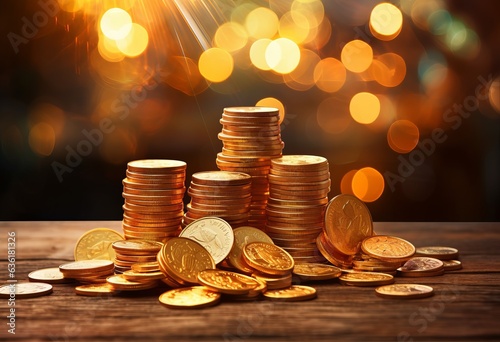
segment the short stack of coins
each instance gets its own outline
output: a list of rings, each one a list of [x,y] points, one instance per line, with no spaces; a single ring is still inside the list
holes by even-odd
[[[123,226],[125,239],[144,239],[160,241],[179,234],[184,211],[183,199],[185,192],[186,163],[182,161],[153,159],[132,161],[127,164],[126,177],[123,181],[123,196],[125,200],[123,207],[124,212],[123,219]]]
[[[193,174],[190,186],[187,192],[191,199],[183,219],[183,225],[185,226],[198,219],[209,216],[214,216],[222,219],[226,221],[234,228],[247,225],[249,216],[251,199],[251,183],[252,179],[250,175],[240,172],[216,171],[206,171],[204,172],[198,172]]]
[[[80,260],[60,265],[59,269],[65,278],[74,279],[81,283],[88,284],[105,283],[108,276],[113,275],[114,269],[113,261],[96,259],[94,260]]]
[[[324,227],[324,215],[330,189],[330,175],[328,162],[324,157],[304,155],[287,155],[272,160],[269,177],[270,193],[266,209],[267,220],[266,231],[276,244],[286,250],[294,257],[295,261],[300,263],[325,261],[323,257],[319,252],[316,243],[316,238],[322,231]]]
[[[131,269],[133,264],[145,262],[156,262],[156,256],[163,244],[160,242],[149,240],[137,240],[126,240],[116,241],[111,245],[115,252],[115,258],[114,262],[115,266],[115,273],[123,273]]]
[[[222,153],[218,153],[216,161],[220,170],[244,172],[252,176],[252,197],[248,224],[264,230],[265,222],[265,210],[269,193],[268,175],[272,158],[281,157],[284,144],[281,139],[279,110],[275,108],[263,107],[229,107],[224,109],[220,122],[223,127],[218,137],[223,143]]]

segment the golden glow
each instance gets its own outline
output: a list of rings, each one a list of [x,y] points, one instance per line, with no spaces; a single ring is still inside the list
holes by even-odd
[[[491,105],[496,111],[500,113],[500,77],[497,77],[491,84],[490,86],[488,96],[489,94],[489,100]]]
[[[68,12],[76,12],[80,10],[81,10],[85,3],[85,0],[58,0],[59,6],[61,10]]]
[[[315,67],[314,74],[314,79],[317,87],[325,92],[332,93],[337,91],[341,89],[344,84],[346,80],[346,70],[343,64],[338,60],[332,57],[329,57],[324,59],[317,63]]]
[[[304,91],[309,89],[315,85],[314,72],[316,66],[320,61],[320,57],[313,51],[306,49],[302,49],[300,53],[301,55],[299,63],[297,67],[288,75],[289,80],[285,79],[286,84],[293,89]]]
[[[401,31],[403,22],[403,17],[401,11],[397,7],[390,3],[380,3],[374,7],[371,13],[370,17],[369,26],[371,31],[374,36],[382,40],[391,40],[395,38]]]
[[[290,39],[294,41],[295,43],[300,44],[304,42],[308,36],[310,31],[309,26],[309,22],[307,18],[302,13],[297,13],[293,16],[291,12],[287,12],[280,18],[279,25],[279,33],[281,37]]]
[[[280,119],[279,123],[281,124],[283,121],[285,117],[285,110],[284,106],[281,101],[273,97],[268,97],[260,100],[256,103],[256,106],[267,107],[277,108],[279,111]]]
[[[35,125],[30,129],[29,134],[29,144],[32,150],[36,153],[41,156],[49,156],[53,151],[55,144],[55,132],[51,125],[44,122],[40,122]]]
[[[322,101],[318,107],[316,115],[318,125],[319,125],[322,130],[330,134],[338,134],[342,133],[349,127],[351,120],[348,112],[344,111],[342,107],[338,106],[338,102],[336,98],[330,97]]]
[[[237,51],[243,48],[247,44],[248,38],[248,34],[243,26],[235,22],[228,22],[220,26],[219,26],[215,34],[214,39],[215,45],[220,48],[224,49],[229,52]]]
[[[404,60],[400,55],[393,53],[386,53],[381,55],[374,59],[371,68],[371,72],[374,79],[380,84],[386,87],[395,87],[399,85],[404,79],[406,75],[406,64]]]
[[[352,187],[352,183],[354,175],[356,174],[358,170],[354,169],[349,171],[342,177],[340,185],[340,190],[342,194],[347,194],[354,195],[353,189]]]
[[[412,122],[408,120],[397,120],[390,126],[387,135],[388,144],[395,152],[400,153],[408,153],[412,151],[417,145],[419,140],[419,130],[417,126]]]
[[[287,74],[291,72],[296,68],[299,63],[301,55],[300,53],[300,49],[296,43],[289,39],[285,38],[279,38],[269,43],[266,49],[265,56],[266,62],[269,67],[276,72],[282,74]]]
[[[129,57],[134,57],[138,56],[144,52],[148,45],[149,39],[148,33],[144,27],[136,23],[132,23],[132,28],[127,36],[124,38],[116,41],[116,44],[119,50],[125,55]]]
[[[268,38],[271,39],[274,37],[278,30],[279,21],[277,15],[273,11],[268,8],[263,7],[259,7],[251,11],[247,16],[245,22],[245,26],[247,31],[250,36],[256,39]]]
[[[111,8],[104,13],[100,21],[100,27],[103,34],[107,37],[114,40],[124,39],[131,32],[132,28],[132,18],[128,12],[120,8]]]
[[[352,118],[359,123],[364,124],[370,124],[376,120],[380,112],[380,102],[376,95],[366,92],[361,92],[354,95],[351,100],[349,108]]]
[[[199,58],[198,67],[201,74],[204,77],[208,80],[216,83],[221,82],[225,80],[232,74],[234,65],[233,59],[230,53],[222,49],[218,48],[212,48],[203,52]]]
[[[257,68],[263,70],[269,70],[272,68],[268,64],[266,58],[266,50],[269,45],[272,41],[266,38],[257,40],[253,43],[250,49],[250,59],[253,65]]]
[[[179,90],[184,93],[191,96],[199,94],[208,88],[208,84],[204,77],[201,74],[195,61],[190,58],[182,56],[173,56],[169,62],[169,68],[164,79],[165,82],[173,88]]]
[[[360,199],[365,202],[374,202],[382,195],[385,185],[384,179],[381,173],[375,169],[370,167],[366,167],[361,169],[356,172],[352,179],[352,188],[354,195]]]
[[[343,48],[341,52],[341,60],[347,70],[357,73],[363,72],[369,68],[372,62],[373,58],[373,51],[370,45],[363,41],[359,40],[352,40],[346,44]]]
[[[119,50],[117,46],[116,41],[108,38],[104,35],[100,35],[98,45],[98,51],[102,58],[109,62],[118,62],[122,61],[126,56]]]
[[[303,23],[302,18],[305,17],[308,22],[305,26],[301,27],[304,29],[309,29],[318,27],[321,24],[324,17],[324,7],[322,1],[318,0],[294,0],[292,4],[290,12],[295,22],[299,25]]]

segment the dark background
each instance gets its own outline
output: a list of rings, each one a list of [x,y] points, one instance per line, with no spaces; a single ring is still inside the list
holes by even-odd
[[[237,70],[225,86],[210,88],[195,96],[189,96],[163,82],[147,93],[147,99],[131,109],[126,119],[117,122],[114,134],[104,135],[102,144],[93,147],[91,153],[59,181],[53,169],[53,162],[65,163],[68,145],[74,149],[84,137],[81,130],[97,129],[100,117],[94,113],[104,100],[129,93],[130,89],[115,89],[111,96],[106,95],[107,85],[92,70],[90,52],[95,46],[95,36],[88,28],[85,17],[61,14],[44,27],[15,53],[7,37],[9,32],[20,33],[23,15],[30,18],[39,8],[36,0],[9,0],[0,2],[0,220],[119,220],[122,215],[122,182],[128,161],[147,158],[179,159],[188,163],[187,183],[194,172],[217,169],[214,159],[223,146],[216,136],[222,128],[218,121],[224,107],[255,104],[261,98],[271,96],[278,98],[285,105],[287,117],[282,127],[282,138],[285,143],[284,154],[308,154],[325,156],[330,162],[332,185],[330,197],[340,193],[340,180],[348,170],[371,166],[382,172],[397,172],[399,155],[387,146],[386,131],[375,131],[358,124],[352,124],[346,133],[336,136],[323,132],[314,120],[317,105],[328,96],[315,89],[299,92],[284,85],[265,81],[253,70]],[[429,102],[436,103],[436,95],[443,101],[431,109],[437,117],[435,126],[445,129],[448,137],[404,182],[397,185],[394,192],[387,185],[379,200],[367,204],[375,221],[497,221],[500,217],[500,115],[486,101],[454,130],[441,120],[442,113],[456,103],[461,104],[467,96],[473,95],[480,76],[497,78],[500,73],[500,6],[498,1],[462,1],[444,1],[449,11],[475,30],[482,45],[477,58],[465,59],[448,52],[431,33],[416,27],[406,15],[402,34],[392,42],[382,43],[371,37],[371,43],[375,51],[396,51],[404,57],[407,64],[407,77],[398,88],[386,90],[395,100],[409,92],[420,93],[424,100],[428,97],[418,79],[418,56],[424,51],[440,51],[453,77]],[[361,11],[377,2],[370,1],[329,1],[325,1],[326,16],[332,21],[333,33],[327,45],[321,49],[321,57],[331,55],[339,58],[342,43],[359,37],[353,27],[342,23],[339,9],[351,5],[353,11]],[[51,104],[52,119],[58,129],[53,152],[46,157],[34,152],[29,143],[29,132],[36,119],[36,108]],[[333,95],[340,106],[345,106],[352,94],[369,86],[354,84]],[[430,137],[432,126],[421,127],[421,140]],[[75,37],[86,38],[87,43],[75,42]],[[159,59],[161,67],[167,68],[165,60]],[[196,51],[192,50],[192,58],[196,59]],[[414,109],[424,111],[427,107]]]

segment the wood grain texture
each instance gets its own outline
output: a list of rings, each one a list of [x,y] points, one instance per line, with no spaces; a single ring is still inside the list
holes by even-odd
[[[500,315],[500,223],[414,223],[375,223],[376,234],[390,234],[410,240],[415,246],[442,245],[458,248],[464,268],[438,277],[422,278],[396,278],[397,283],[421,283],[435,287],[435,295],[429,298],[405,301],[379,298],[375,294],[374,289],[344,286],[335,281],[312,283],[318,292],[318,299],[304,302],[286,303],[265,300],[245,303],[225,301],[214,307],[197,310],[172,310],[161,305],[157,298],[166,288],[157,289],[141,293],[123,293],[113,297],[92,298],[75,295],[72,284],[54,285],[54,291],[50,296],[16,300],[16,336],[7,334],[7,300],[2,300],[0,320],[0,340],[45,341],[329,341],[337,340],[358,341],[475,341],[500,340],[500,327],[497,320]],[[16,279],[25,281],[30,271],[46,267],[55,267],[73,258],[74,245],[82,233],[95,227],[110,227],[120,232],[120,221],[95,222],[91,221],[73,222],[0,222],[0,280],[3,284],[7,278],[6,245],[8,231],[16,231],[17,245]]]

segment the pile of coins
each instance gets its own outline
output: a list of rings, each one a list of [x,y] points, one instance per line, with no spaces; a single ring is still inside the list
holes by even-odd
[[[131,269],[133,264],[143,262],[155,262],[157,254],[163,245],[161,242],[150,240],[144,240],[134,239],[132,240],[121,240],[115,241],[112,245],[115,252],[114,264],[115,264],[115,273],[123,273]]]
[[[284,145],[281,139],[280,128],[280,118],[278,109],[265,107],[230,107],[224,109],[220,122],[223,127],[218,137],[223,143],[222,152],[217,154],[216,162],[219,169],[226,171],[236,171],[249,174],[252,178],[251,200],[248,225],[264,229],[266,219],[265,210],[269,193],[268,175],[272,159],[281,156]]]
[[[123,186],[124,210],[122,227],[126,239],[145,239],[159,241],[178,235],[180,230],[184,209],[183,201],[185,190],[186,163],[182,161],[153,159],[132,161],[127,164],[126,177],[122,182]]]
[[[248,224],[251,199],[251,184],[252,180],[251,176],[245,173],[224,171],[207,171],[205,172],[193,173],[191,182],[187,192],[191,198],[190,202],[187,206],[187,210],[182,221],[184,226],[191,223],[197,219],[209,216],[213,216],[221,218],[229,223],[234,228]]]
[[[76,261],[60,265],[59,268],[60,272],[63,274],[64,278],[69,278],[74,279],[81,283],[102,283],[106,282],[107,277],[114,274],[114,263],[109,260],[103,260],[98,259],[94,260],[84,260]]]
[[[275,243],[289,252],[297,262],[320,262],[325,260],[318,250],[316,243],[316,237],[324,230],[324,215],[331,183],[328,160],[322,157],[305,155],[286,155],[272,160],[269,176],[270,194],[266,209],[267,222],[265,230]]]

